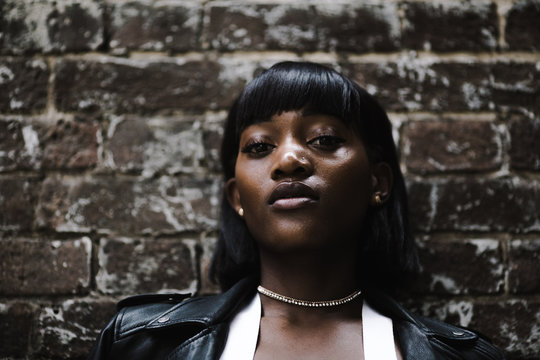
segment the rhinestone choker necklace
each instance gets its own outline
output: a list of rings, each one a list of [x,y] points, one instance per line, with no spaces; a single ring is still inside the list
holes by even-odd
[[[310,307],[326,307],[342,305],[351,301],[358,297],[362,292],[361,290],[358,290],[345,297],[339,299],[324,301],[314,301],[302,300],[296,299],[275,293],[259,285],[257,289],[259,293],[260,293],[273,299],[283,302],[299,306]]]

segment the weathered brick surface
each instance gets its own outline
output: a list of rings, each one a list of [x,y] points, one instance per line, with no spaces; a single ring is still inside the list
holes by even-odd
[[[419,255],[422,266],[422,270],[416,291],[428,294],[491,294],[500,293],[504,286],[504,268],[501,247],[499,241],[492,239],[471,239],[465,240],[452,238],[450,235],[443,238],[432,238],[419,240]],[[448,266],[448,259],[452,259],[452,266]]]
[[[540,2],[537,0],[519,0],[514,3],[506,16],[506,28],[505,37],[509,48],[513,50],[521,50],[540,51],[540,30],[538,26],[538,19],[540,16]]]
[[[502,163],[501,152],[501,138],[497,131],[496,125],[489,121],[449,120],[435,120],[433,121],[416,121],[405,124],[403,131],[405,154],[405,162],[408,170],[419,173],[435,173],[453,171],[484,171],[498,169]]]
[[[0,113],[31,113],[44,110],[47,102],[47,85],[50,70],[48,64],[43,60],[38,59],[16,58],[0,58],[0,99]]]
[[[86,359],[91,347],[102,329],[116,312],[115,301],[108,299],[97,300],[84,298],[85,299],[69,300],[59,303],[47,304],[42,306],[38,324],[40,329],[36,342],[35,350],[32,356],[36,358],[59,359]]]
[[[30,231],[34,225],[34,209],[37,203],[40,184],[37,178],[4,177],[0,177],[0,231]]]
[[[375,95],[387,109],[398,111],[408,110],[457,111],[469,111],[507,109],[518,109],[528,111],[539,111],[538,99],[540,95],[540,71],[535,63],[497,62],[490,64],[481,64],[470,61],[450,62],[439,62],[429,58],[401,57],[398,61],[386,62],[345,64],[343,69]]]
[[[19,121],[11,119],[0,119],[0,172],[16,169],[24,169],[31,168],[32,161],[36,156],[34,153],[35,140],[36,136],[28,135],[31,127],[26,127]],[[34,133],[31,130],[30,134]]]
[[[538,63],[514,62],[496,62],[491,67],[490,84],[493,104],[499,109],[510,110],[518,110],[525,113],[532,113],[540,114],[540,67]]]
[[[497,231],[522,232],[538,231],[540,195],[538,184],[517,179],[478,180],[469,178],[464,178],[438,182],[411,182],[409,187],[411,203],[421,205],[417,210],[413,205],[412,219],[415,226],[418,230],[429,231],[437,230],[452,231]]]
[[[313,9],[307,4],[266,4],[210,5],[207,17],[208,27],[205,35],[210,47],[221,50],[237,50],[248,49],[267,50],[284,49],[296,51],[307,50],[314,50],[316,46],[316,26],[313,22],[314,14]]]
[[[10,356],[18,358],[22,358],[27,355],[29,351],[35,323],[38,316],[38,308],[33,304],[21,302],[8,302],[6,303],[0,302],[0,357],[5,358]]]
[[[373,1],[371,2],[356,2],[344,3],[336,2],[317,5],[316,8],[318,25],[317,29],[319,49],[326,51],[331,50],[356,52],[360,53],[372,51],[391,51],[399,49],[401,37],[400,23],[397,6],[394,2],[382,1]]]
[[[172,5],[156,3],[150,5],[136,2],[120,3],[112,3],[109,10],[110,24],[109,28],[110,36],[110,46],[115,52],[123,50],[149,50],[160,51],[164,50],[177,51],[195,50],[199,48],[198,36],[199,20],[199,15],[202,11],[201,3],[197,1],[185,1]]]
[[[36,52],[66,52],[90,50],[95,50],[103,41],[103,30],[102,13],[99,0],[76,1],[72,0],[49,1],[43,0],[5,0],[0,3],[0,54],[20,54]]]
[[[533,119],[525,116],[517,115],[513,115],[508,119],[508,123],[510,135],[510,148],[509,150],[511,166],[516,169],[537,171],[540,170],[540,143],[538,140],[540,137],[540,116]]]
[[[218,80],[220,75],[221,67],[216,61],[190,61],[179,63],[173,61],[157,62],[110,59],[104,58],[103,61],[60,61],[56,68],[56,107],[66,111],[110,111],[118,113],[129,112],[151,112],[175,109],[204,109],[227,106],[232,102],[234,93],[240,89],[244,82],[230,83]]]
[[[205,150],[203,144],[201,124],[201,119],[197,117],[189,117],[184,119],[161,117],[144,118],[125,116],[114,119],[109,131],[110,138],[105,153],[107,158],[106,165],[124,172],[131,172],[142,173],[147,176],[157,173],[166,173],[171,174],[196,172],[204,164]]]
[[[354,64],[351,75],[369,91],[375,94],[384,106],[390,110],[416,110],[421,109],[438,111],[451,109],[455,111],[480,110],[488,110],[494,106],[490,101],[491,90],[489,84],[490,71],[488,67],[473,63],[435,63],[430,60],[425,60],[403,57],[398,62]]]
[[[95,122],[70,121],[61,119],[52,124],[37,118],[29,121],[19,121],[15,119],[0,119],[0,171],[20,170],[61,169],[81,169],[95,166],[97,162],[99,125]]]
[[[85,237],[80,239],[62,241],[58,240],[50,241],[42,239],[13,239],[0,241],[0,248],[3,255],[0,261],[0,295],[36,295],[73,294],[87,291],[90,283],[90,256],[91,240]]]
[[[441,51],[451,51],[470,50],[475,51],[496,49],[498,40],[498,19],[495,2],[487,1],[464,2],[453,0],[449,1],[421,2],[410,1],[403,4],[405,14],[403,40],[403,45],[408,48]]]
[[[534,293],[540,291],[540,239],[513,239],[509,245],[509,285],[511,293]]]
[[[223,126],[225,122],[226,115],[225,113],[221,113],[214,116],[208,117],[203,125],[203,130],[202,134],[204,151],[205,151],[205,158],[204,163],[209,170],[219,172],[221,168],[219,155],[220,151],[221,140],[223,135]]]
[[[102,232],[129,233],[146,233],[150,232],[171,233],[193,230],[203,230],[216,226],[217,198],[218,188],[214,181],[205,179],[187,179],[164,177],[154,180],[138,180],[130,178],[115,178],[111,177],[87,178],[69,177],[49,177],[44,181],[37,212],[37,221],[40,227],[62,232],[89,232],[92,228]]]
[[[99,125],[95,122],[69,121],[59,120],[56,124],[48,126],[44,128],[40,137],[43,149],[43,163],[42,167],[46,169],[80,169],[89,168],[95,166],[97,162],[98,140]]]
[[[400,34],[397,4],[379,1],[363,4],[338,3],[309,5],[296,3],[268,4],[244,4],[240,5],[218,4],[209,6],[207,20],[207,41],[212,48],[229,51],[246,49],[306,51],[323,50],[354,51],[359,52],[374,51],[389,51],[398,49]]]
[[[197,289],[195,249],[191,249],[186,243],[180,240],[168,239],[138,239],[115,238],[101,240],[98,258],[100,269],[96,276],[97,287],[99,291],[106,293],[127,294],[156,292],[161,289],[167,289],[171,291],[185,291],[192,292]]]

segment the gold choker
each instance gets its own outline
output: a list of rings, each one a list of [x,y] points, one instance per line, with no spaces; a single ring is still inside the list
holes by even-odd
[[[258,292],[273,299],[283,302],[299,306],[310,307],[323,307],[338,306],[344,304],[353,300],[360,295],[363,291],[358,290],[345,297],[339,299],[324,301],[314,301],[302,300],[296,299],[275,293],[259,285],[257,289]]]

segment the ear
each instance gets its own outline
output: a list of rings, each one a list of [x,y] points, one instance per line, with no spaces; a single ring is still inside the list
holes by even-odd
[[[375,163],[371,168],[372,174],[372,192],[373,196],[378,193],[383,203],[387,200],[392,190],[393,182],[393,175],[391,167],[385,162]]]
[[[234,177],[228,180],[225,185],[225,190],[227,198],[228,201],[231,207],[238,213],[239,209],[243,206],[241,206],[240,197],[237,187],[236,178]]]

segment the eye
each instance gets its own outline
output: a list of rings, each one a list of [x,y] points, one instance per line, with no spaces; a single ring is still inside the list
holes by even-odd
[[[256,155],[260,156],[264,155],[272,150],[275,146],[268,143],[262,142],[252,142],[254,143],[249,143],[242,148],[240,152],[252,155]]]
[[[309,141],[308,144],[312,145],[319,148],[324,149],[332,150],[337,148],[341,144],[345,141],[345,140],[339,137],[331,135],[323,135],[315,138]]]

